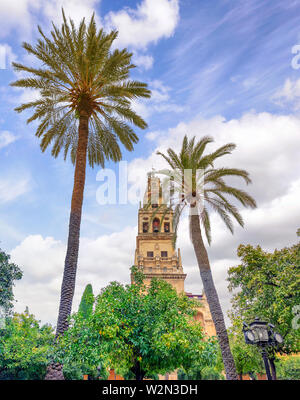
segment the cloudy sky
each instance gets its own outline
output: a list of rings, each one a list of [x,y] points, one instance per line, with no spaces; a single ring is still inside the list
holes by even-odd
[[[138,131],[140,140],[133,153],[124,152],[124,158],[128,163],[128,181],[130,189],[138,181],[145,182],[147,170],[164,165],[155,153],[157,149],[164,150],[170,146],[178,150],[183,135],[195,136],[211,135],[216,140],[211,149],[229,142],[237,143],[237,148],[232,155],[222,160],[223,164],[249,170],[253,184],[246,189],[256,198],[258,208],[254,210],[241,210],[245,220],[245,228],[236,227],[233,237],[216,216],[212,215],[212,244],[209,250],[213,273],[224,311],[229,308],[229,294],[227,290],[226,270],[237,263],[236,250],[240,243],[261,244],[263,248],[270,250],[292,244],[296,241],[296,231],[300,224],[299,198],[300,194],[299,160],[300,156],[300,71],[296,52],[300,50],[300,30],[299,23],[300,1],[218,0],[113,0],[0,0],[0,245],[24,271],[23,279],[15,286],[16,310],[21,311],[28,305],[31,311],[44,322],[56,323],[64,259],[73,176],[73,168],[70,162],[64,162],[61,158],[54,160],[49,153],[42,154],[34,134],[35,126],[25,125],[26,115],[17,115],[13,110],[17,105],[36,96],[34,92],[11,88],[7,85],[16,78],[10,64],[13,59],[29,64],[34,61],[25,54],[21,46],[22,41],[35,42],[38,23],[46,32],[50,27],[50,21],[61,23],[60,7],[77,22],[84,16],[89,17],[95,11],[98,25],[108,30],[115,27],[119,32],[117,47],[126,47],[133,51],[136,68],[133,73],[134,78],[148,83],[152,91],[152,100],[136,102],[134,107],[149,122],[147,131]],[[133,264],[137,219],[137,204],[101,205],[97,202],[96,194],[100,184],[96,179],[100,169],[88,169],[84,204],[78,275],[74,304],[75,310],[86,283],[92,283],[95,293],[112,280],[129,282],[129,267]],[[198,293],[203,290],[188,233],[187,221],[183,220],[180,229],[178,244],[182,252],[184,267],[187,274],[186,289]],[[107,168],[118,169],[115,165],[107,164]],[[245,190],[244,184],[236,183]]]

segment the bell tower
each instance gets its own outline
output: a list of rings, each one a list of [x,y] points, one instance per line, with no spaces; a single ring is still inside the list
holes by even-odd
[[[180,248],[177,252],[174,247],[173,212],[171,208],[163,202],[162,190],[160,180],[149,172],[147,186],[144,197],[143,205],[140,206],[138,213],[138,234],[136,238],[135,264],[138,268],[142,268],[145,276],[145,284],[149,285],[152,278],[156,278],[163,279],[172,285],[178,293],[184,292],[184,281],[186,277],[183,271],[180,253]]]

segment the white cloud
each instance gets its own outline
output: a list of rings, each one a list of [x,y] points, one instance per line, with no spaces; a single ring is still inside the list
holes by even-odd
[[[146,133],[146,135],[145,135],[148,140],[153,141],[157,139],[157,138],[163,134],[164,134],[164,132],[159,130],[154,130],[156,131],[151,131]]]
[[[21,265],[24,269],[25,279],[28,282],[32,282],[47,283],[59,273],[62,271],[65,251],[65,246],[60,242],[51,237],[44,238],[40,235],[30,235],[25,238],[12,252],[11,254],[15,261]]]
[[[26,90],[23,91],[18,99],[18,102],[23,103],[32,102],[37,100],[40,99],[40,91],[38,90],[33,89],[31,90]]]
[[[16,199],[27,192],[29,191],[30,185],[29,179],[25,178],[1,178],[0,176],[0,203],[7,203]]]
[[[153,57],[150,55],[145,54],[141,54],[135,53],[133,56],[133,63],[139,67],[143,68],[145,70],[152,68],[154,61]]]
[[[226,165],[246,169],[254,183],[246,189],[255,196],[260,207],[264,201],[269,201],[285,193],[292,181],[298,177],[299,154],[300,141],[299,130],[300,118],[290,115],[274,115],[267,113],[247,113],[239,119],[226,120],[221,116],[217,116],[210,119],[196,118],[188,123],[180,123],[175,127],[170,129],[158,137],[156,147],[148,157],[134,159],[129,165],[129,172],[138,177],[142,175],[154,165],[160,168],[164,165],[162,159],[155,154],[157,150],[164,151],[169,147],[179,150],[184,135],[186,134],[190,137],[195,136],[199,138],[205,135],[210,135],[215,139],[215,143],[207,147],[207,151],[212,151],[217,147],[229,142],[235,143],[237,147],[230,156],[223,157],[220,162]]]
[[[300,79],[294,81],[288,78],[282,87],[278,89],[272,97],[272,100],[277,104],[281,106],[291,106],[294,111],[299,110],[300,108]]]
[[[155,43],[162,38],[169,38],[173,34],[179,19],[179,0],[143,0],[137,7],[135,10],[128,7],[116,12],[109,12],[105,19],[106,25],[110,28],[114,28],[119,31],[118,46],[132,46],[136,48],[144,48],[151,43]]]
[[[16,311],[23,311],[27,305],[35,315],[44,322],[56,323],[66,246],[62,242],[50,237],[44,238],[40,235],[29,235],[15,248],[11,252],[12,261],[18,264],[24,273],[22,280],[17,282],[14,291],[17,300]],[[127,227],[121,231],[110,235],[104,235],[95,239],[81,238],[76,287],[73,306],[73,311],[77,310],[83,291],[87,283],[92,283],[95,294],[99,294],[100,290],[110,282],[116,280],[126,283],[130,282],[130,268],[134,261],[134,252],[136,227]]]
[[[40,95],[40,91],[36,89],[32,89],[26,88],[27,89],[19,88],[12,88],[14,89],[12,93],[15,93],[15,95],[12,94],[8,96],[8,100],[12,102],[13,104],[20,105],[25,103],[32,102],[37,100],[41,97]]]
[[[96,6],[99,5],[101,0],[85,0],[84,2],[80,0],[8,0],[0,0],[0,13],[1,17],[0,38],[5,37],[13,33],[17,32],[24,38],[30,38],[33,29],[36,29],[37,25],[40,21],[37,15],[38,11],[42,17],[43,16],[47,18],[47,22],[53,21],[56,23],[61,22],[62,18],[61,13],[61,8],[63,7],[67,16],[70,16],[77,23],[81,21],[83,17],[89,19],[94,11]],[[97,23],[100,23],[100,17],[96,14]]]
[[[0,43],[0,70],[3,69],[8,69],[13,61],[16,61],[17,57],[14,53],[10,45],[9,45],[5,43]]]
[[[142,100],[133,100],[132,103],[134,110],[144,118],[149,118],[152,114],[157,113],[169,112],[172,113],[180,113],[186,110],[186,107],[179,105],[175,103],[170,100],[171,96],[170,95],[171,89],[163,84],[160,80],[155,80],[149,83],[149,88],[152,94],[150,99]]]
[[[56,322],[59,297],[63,268],[63,263],[65,252],[65,247],[61,242],[57,241],[50,237],[44,238],[39,235],[30,235],[23,240],[11,253],[12,261],[19,265],[22,270],[24,275],[21,281],[17,281],[14,291],[15,297],[17,301],[15,308],[17,312],[23,312],[26,306],[35,314],[37,318],[42,320],[43,323],[50,322],[55,324]]]
[[[40,6],[40,0],[0,0],[0,13],[1,17],[0,34],[0,38],[5,37],[9,35],[13,32],[18,32],[18,33],[26,36],[30,34],[34,20],[32,15],[32,11],[38,10]]]
[[[252,88],[256,85],[257,85],[257,78],[251,77],[247,78],[248,79],[243,80],[242,85],[246,88],[244,89],[248,90]]]
[[[120,45],[125,46],[131,45],[137,48],[144,48],[150,43],[154,43],[163,37],[167,38],[172,35],[179,20],[179,0],[144,0],[134,9],[125,7],[119,11],[113,12],[109,12],[105,18],[106,29],[115,28],[119,30],[119,37],[118,41]],[[61,8],[63,7],[67,16],[71,16],[75,23],[79,23],[83,17],[90,18],[93,12],[100,6],[101,0],[8,0],[0,0],[0,14],[1,16],[0,39],[16,32],[24,37],[30,37],[34,28],[35,30],[40,16],[46,17],[48,21],[61,22]],[[97,24],[101,24],[100,16],[96,13]]]
[[[45,15],[46,16],[56,23],[60,23],[62,21],[61,8],[64,8],[65,13],[67,17],[71,17],[76,24],[80,23],[84,16],[88,22],[94,12],[96,12],[96,7],[100,5],[101,0],[84,0],[86,1],[78,0],[43,0],[42,5],[42,10]],[[100,17],[95,13],[97,23],[100,24]]]
[[[17,139],[15,135],[8,131],[0,131],[0,149],[5,147],[12,143]]]
[[[159,80],[155,80],[151,82],[151,92],[152,90],[151,100],[155,103],[160,103],[169,100],[170,95],[169,97],[170,88],[166,86]]]

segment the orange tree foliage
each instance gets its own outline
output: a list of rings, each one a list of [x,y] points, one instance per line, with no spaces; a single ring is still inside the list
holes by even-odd
[[[204,334],[201,326],[193,320],[196,304],[184,295],[178,295],[171,285],[164,281],[153,279],[150,286],[147,290],[143,282],[143,274],[134,270],[135,282],[131,285],[124,285],[114,282],[104,288],[96,299],[94,311],[88,319],[83,319],[80,313],[74,314],[70,322],[70,327],[60,340],[57,357],[60,362],[75,363],[82,363],[96,367],[101,365],[101,369],[107,371],[108,368],[114,368],[116,372],[123,375],[131,373],[139,380],[156,374],[169,372],[181,367],[187,369],[196,364],[202,367],[214,364],[216,355],[216,343],[212,339],[204,341]]]

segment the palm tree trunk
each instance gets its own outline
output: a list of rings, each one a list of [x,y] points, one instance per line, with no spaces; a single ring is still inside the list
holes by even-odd
[[[199,215],[190,213],[190,229],[191,237],[199,268],[204,290],[215,327],[222,355],[227,380],[237,380],[238,378],[232,354],[230,349],[228,337],[223,315],[218,296],[213,280],[208,257],[206,249],[203,242],[200,226]]]
[[[64,271],[61,289],[61,293],[59,311],[56,332],[56,339],[68,329],[68,318],[71,314],[72,304],[75,288],[75,282],[76,278],[80,231],[83,197],[85,182],[88,135],[88,116],[81,114],[79,118],[78,144],[77,148],[73,188],[70,217],[69,222],[69,231],[66,258],[65,259]],[[52,363],[47,369],[46,380],[60,380],[64,379],[61,365],[57,363]]]
[[[62,334],[68,327],[68,317],[70,316],[72,307],[72,302],[74,294],[79,246],[80,227],[81,223],[82,208],[84,188],[85,184],[86,166],[88,135],[88,117],[85,115],[80,115],[79,122],[78,147],[77,148],[73,188],[70,217],[69,222],[69,232],[63,279],[61,289],[61,294],[56,336]]]

